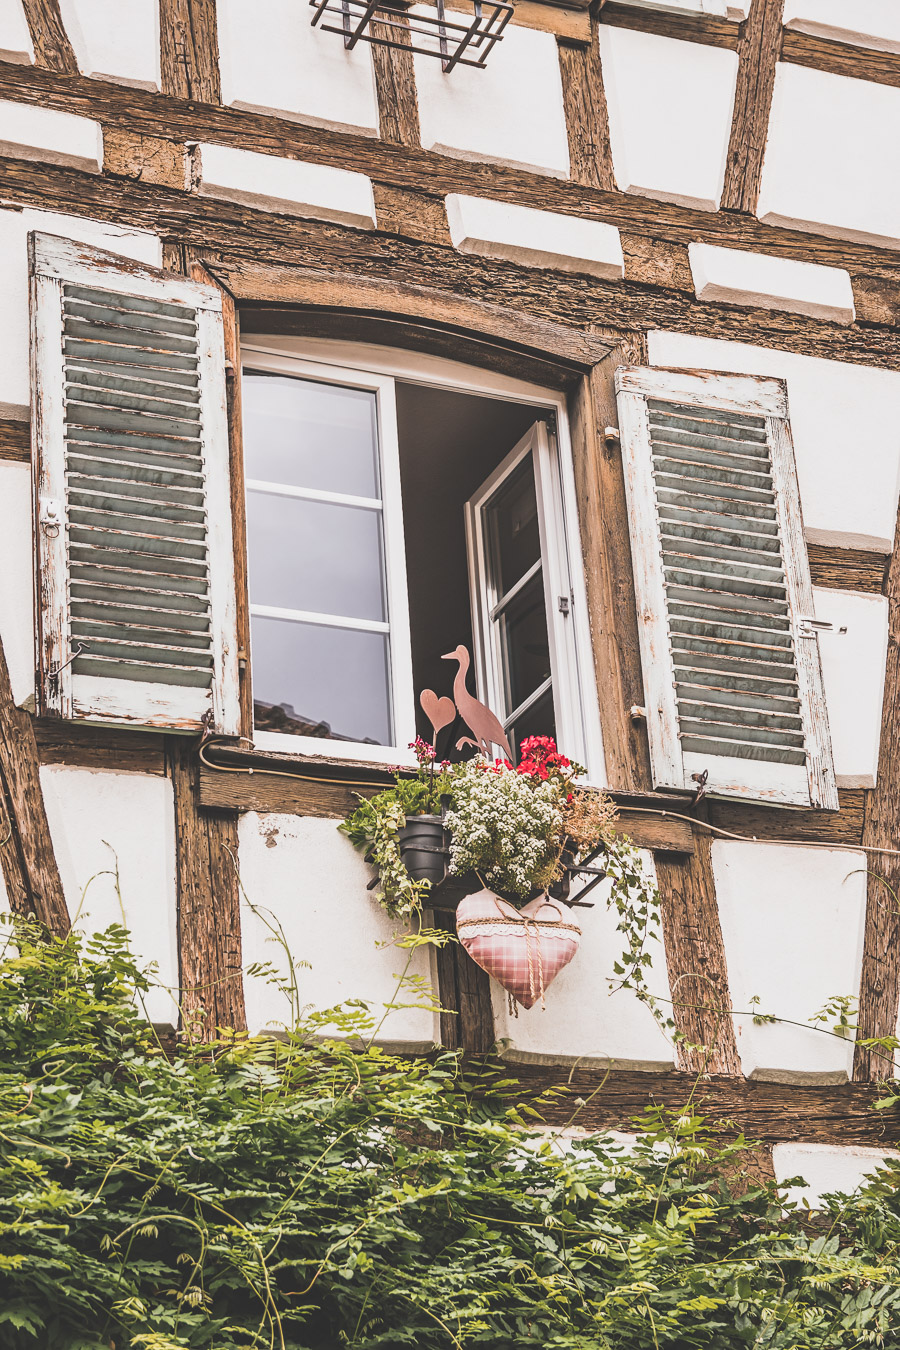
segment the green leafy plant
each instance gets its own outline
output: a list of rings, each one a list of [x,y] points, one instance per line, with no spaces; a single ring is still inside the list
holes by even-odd
[[[572,1131],[588,1107],[564,1086],[527,1100],[499,1066],[466,1067],[454,1054],[408,1061],[359,1044],[359,1022],[378,1017],[348,1004],[297,1024],[280,1040],[225,1035],[214,1044],[166,1054],[134,1005],[147,981],[128,956],[125,930],[114,929],[95,941],[49,939],[21,922],[0,961],[0,1344],[6,1350],[333,1350],[550,1348],[554,1350],[845,1350],[898,1344],[900,1323],[900,1168],[891,1163],[858,1196],[830,1198],[813,1221],[751,1177],[748,1141],[717,1137],[697,1107],[702,1084],[677,1114],[651,1110],[634,1123],[634,1143]],[[319,1041],[326,1022],[345,1038]],[[543,1128],[541,1116],[551,1111],[560,1128]]]

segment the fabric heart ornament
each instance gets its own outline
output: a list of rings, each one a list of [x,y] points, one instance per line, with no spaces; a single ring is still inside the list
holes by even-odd
[[[559,904],[542,895],[518,911],[489,890],[485,889],[462,899],[458,907],[456,918],[457,933],[461,943],[471,958],[506,990],[523,1008],[530,1009],[539,998],[544,1008],[544,993],[561,970],[573,959],[582,933]]]
[[[429,688],[420,693],[420,703],[434,730],[435,740],[440,731],[446,726],[453,722],[456,716],[456,706],[452,699],[445,696],[439,697]]]

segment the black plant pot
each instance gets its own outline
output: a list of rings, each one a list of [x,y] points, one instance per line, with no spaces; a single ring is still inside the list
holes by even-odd
[[[449,858],[449,836],[444,827],[442,817],[433,815],[407,815],[405,826],[397,833],[402,862],[414,881],[429,881],[435,886],[446,877]]]

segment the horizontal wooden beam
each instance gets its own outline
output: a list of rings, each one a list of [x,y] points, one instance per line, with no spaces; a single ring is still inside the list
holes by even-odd
[[[257,756],[249,758],[245,769],[236,768],[236,755],[228,755],[229,763],[219,768],[202,767],[199,780],[200,804],[209,809],[270,812],[341,820],[355,809],[360,797],[372,796],[393,781],[388,773],[347,770],[343,767],[302,767],[289,761],[279,771],[266,770]],[[690,821],[655,812],[658,808],[629,804],[620,814],[620,828],[640,847],[658,851],[692,854],[694,846]]]
[[[656,34],[679,40],[737,50],[740,42],[742,25],[735,22],[710,16],[666,13],[614,3],[608,3],[603,7],[600,19],[601,24]]]
[[[30,463],[30,427],[28,422],[9,419],[0,419],[0,459],[11,460]]]
[[[845,77],[900,87],[900,53],[880,51],[865,47],[842,43],[785,28],[783,32],[781,60],[821,70]],[[852,22],[852,8],[848,8],[848,23]]]
[[[709,805],[709,823],[718,829],[761,840],[796,840],[810,843],[860,845],[862,838],[866,791],[862,789],[839,789],[840,810],[835,812],[769,807],[738,801],[712,800]]]
[[[857,242],[770,226],[750,217],[700,211],[623,192],[604,190],[506,166],[475,162],[355,134],[307,126],[286,119],[236,109],[197,104],[144,90],[0,62],[0,97],[58,108],[127,128],[131,133],[176,141],[205,140],[360,171],[383,183],[440,197],[453,191],[495,197],[541,208],[601,218],[630,231],[687,242],[699,237],[724,244],[890,276],[900,276],[900,264],[895,251]],[[102,181],[97,175],[79,175],[82,211]],[[197,216],[200,202],[189,197],[191,211]],[[5,194],[19,184],[3,182]],[[196,242],[203,243],[201,230]]]
[[[808,543],[807,548],[813,585],[826,588],[845,589],[873,594],[884,594],[885,579],[890,561],[890,555],[858,549],[845,549]]]
[[[41,764],[61,764],[92,769],[107,769],[155,775],[166,775],[166,763],[163,737],[158,733],[90,726],[47,719],[34,719],[34,731]]]
[[[541,1113],[548,1124],[560,1127],[570,1124],[588,1129],[618,1128],[627,1130],[648,1106],[663,1106],[676,1112],[688,1105],[707,1118],[707,1123],[730,1137],[742,1131],[749,1140],[775,1143],[800,1140],[842,1145],[888,1147],[900,1142],[900,1114],[872,1109],[885,1089],[867,1084],[808,1086],[760,1082],[724,1075],[705,1077],[680,1071],[654,1073],[619,1070],[593,1071],[508,1062],[503,1065],[509,1076],[516,1078],[526,1101],[551,1088],[563,1089],[563,1094],[542,1104]]]

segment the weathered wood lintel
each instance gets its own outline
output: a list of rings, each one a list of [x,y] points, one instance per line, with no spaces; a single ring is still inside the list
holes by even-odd
[[[526,1097],[551,1087],[567,1088],[565,1095],[541,1108],[546,1122],[559,1127],[571,1123],[588,1129],[625,1128],[649,1105],[661,1105],[677,1112],[689,1102],[713,1126],[729,1136],[742,1131],[748,1139],[775,1143],[799,1140],[851,1146],[891,1147],[900,1142],[900,1115],[871,1109],[884,1090],[869,1084],[821,1085],[785,1085],[716,1074],[706,1077],[682,1071],[652,1073],[615,1069],[604,1071],[503,1063],[509,1077],[516,1077]],[[580,1110],[574,1103],[579,1098],[586,1103]]]

